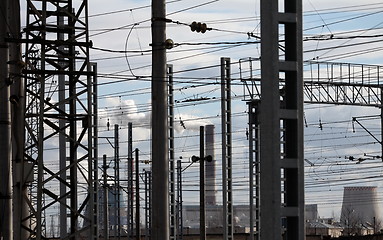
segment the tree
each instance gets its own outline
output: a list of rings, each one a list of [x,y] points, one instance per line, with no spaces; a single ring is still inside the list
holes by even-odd
[[[362,222],[361,217],[355,213],[355,212],[351,205],[343,208],[342,209],[341,220],[341,224],[342,224],[344,228],[343,233],[344,236],[350,236],[359,235],[360,233]]]

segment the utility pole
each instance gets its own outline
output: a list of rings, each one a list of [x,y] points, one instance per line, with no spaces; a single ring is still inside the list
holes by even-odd
[[[148,171],[144,170],[145,190],[145,240],[151,240],[151,233],[152,225],[151,221],[152,209],[152,187],[151,189],[152,183],[152,176],[151,171]]]
[[[109,240],[109,222],[108,203],[108,189],[107,176],[107,172],[108,166],[106,162],[107,162],[106,155],[103,155],[103,186],[104,189],[103,194],[104,203],[103,208],[104,209],[103,213],[104,223],[103,236],[105,240]]]
[[[115,231],[117,230],[117,235],[113,236],[115,237],[117,236],[119,240],[121,236],[121,231],[120,226],[121,228],[120,205],[120,172],[119,161],[120,163],[119,154],[119,125],[115,123],[114,130],[114,149],[115,167],[114,172],[115,170],[115,191],[116,193],[115,198],[116,202],[115,203],[115,216],[117,221],[115,222],[116,226]]]
[[[137,147],[135,150],[136,165],[135,167],[136,189],[136,229],[136,239],[139,240],[141,239],[140,226],[140,196],[139,189],[140,191],[139,184],[139,150]]]
[[[128,124],[128,167],[127,165],[128,173],[128,196],[127,213],[128,233],[129,239],[133,239],[133,202],[134,204],[133,197],[133,152],[132,147],[133,143],[132,134],[132,124],[130,121]]]
[[[183,224],[182,205],[182,164],[181,160],[177,160],[177,227],[178,225],[177,234],[177,239],[179,240],[183,240]]]
[[[224,240],[230,240],[234,239],[233,233],[234,229],[233,224],[233,209],[232,186],[232,144],[231,101],[231,67],[230,58],[221,58],[221,109],[222,147],[222,185],[223,189],[222,193],[223,205],[223,234]]]
[[[174,143],[175,139],[174,138],[174,97],[173,74],[173,65],[168,63],[167,68],[168,94],[168,113],[169,147],[169,190],[170,200],[169,198],[170,204],[170,240],[177,240],[176,213],[176,205],[175,200],[176,202],[175,189],[175,174]]]
[[[9,77],[12,83],[10,91],[11,113],[12,131],[12,157],[13,179],[13,224],[13,234],[14,240],[27,239],[27,235],[28,233],[24,227],[22,227],[22,219],[26,219],[28,215],[27,194],[27,179],[31,182],[31,174],[26,173],[31,169],[30,165],[24,158],[25,134],[24,130],[25,114],[25,84],[21,76],[21,72],[23,65],[21,61],[21,46],[20,41],[21,37],[20,28],[21,30],[20,9],[20,0],[8,0],[8,25],[10,32],[10,36],[14,41],[8,42],[9,60]]]
[[[205,162],[205,174],[206,188],[205,186],[206,194],[206,198],[205,198],[207,207],[208,206],[213,206],[217,205],[216,202],[216,175],[215,171],[216,167],[215,165],[216,161],[215,157],[214,146],[215,139],[214,134],[214,130],[215,126],[213,125],[206,125],[205,128],[205,155],[209,156],[210,155],[213,161],[209,162]]]
[[[206,218],[205,189],[205,161],[204,136],[204,126],[200,126],[200,157],[199,155],[200,161],[200,240],[206,240]]]
[[[10,96],[10,86],[8,70],[8,45],[5,40],[7,36],[8,30],[7,25],[8,1],[1,0],[0,5],[0,15],[1,19],[0,24],[0,157],[0,175],[4,181],[0,186],[0,212],[2,216],[0,218],[0,239],[13,239],[12,228],[12,205],[11,188],[12,184],[11,171],[11,125],[10,104],[9,100]]]
[[[152,240],[169,240],[169,188],[169,174],[168,151],[167,101],[166,66],[166,52],[164,44],[166,39],[166,24],[165,20],[166,16],[165,4],[165,0],[152,0],[152,51],[152,81],[151,85],[152,93],[152,148],[153,196],[156,196],[156,201],[153,201],[152,230]]]

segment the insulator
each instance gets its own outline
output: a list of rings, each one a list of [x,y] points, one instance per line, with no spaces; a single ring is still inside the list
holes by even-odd
[[[204,23],[198,22],[198,23],[194,21],[190,26],[191,27],[191,31],[195,32],[193,31],[204,33],[208,30],[210,30],[206,27],[208,26]]]
[[[174,47],[174,43],[172,39],[167,39],[165,42],[165,48],[168,49],[172,49]]]
[[[206,161],[208,162],[212,162],[213,159],[211,155],[207,155],[205,158]]]
[[[196,162],[200,160],[200,158],[194,155],[193,155],[191,159],[193,161],[191,162]]]
[[[197,30],[197,23],[195,21],[189,26],[191,27],[191,31],[193,31],[193,32]]]
[[[201,29],[201,33],[205,33],[207,29],[207,25],[204,23],[202,23],[201,26],[200,31]]]

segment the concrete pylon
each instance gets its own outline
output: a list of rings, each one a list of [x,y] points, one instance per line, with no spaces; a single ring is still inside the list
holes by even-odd
[[[0,5],[0,12],[2,13],[3,17],[0,23],[0,174],[2,183],[0,185],[0,239],[13,239],[12,228],[12,193],[11,188],[12,184],[11,169],[11,124],[10,103],[9,99],[10,95],[10,86],[8,70],[8,64],[9,56],[8,43],[6,42],[6,38],[9,31],[7,23],[4,19],[7,20],[8,12],[8,1],[1,0]]]

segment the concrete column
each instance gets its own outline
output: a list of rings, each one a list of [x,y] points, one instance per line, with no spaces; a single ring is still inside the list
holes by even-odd
[[[151,100],[152,104],[152,159],[153,195],[156,199],[152,204],[152,240],[168,240],[170,231],[169,216],[169,174],[168,151],[168,124],[167,117],[168,109],[167,107],[168,103],[166,77],[166,51],[164,45],[166,38],[166,22],[165,0],[152,0],[152,83],[151,87],[152,91],[152,96]]]
[[[8,68],[8,45],[5,40],[9,31],[8,26],[8,20],[6,15],[8,12],[8,7],[7,9],[8,1],[0,1],[0,15],[1,19],[0,24],[0,175],[2,179],[2,183],[0,185],[0,239],[13,239],[12,228],[12,202],[11,195],[12,193],[11,188],[12,184],[11,171],[11,125],[10,102],[9,100],[10,96],[10,92]]]
[[[205,181],[206,179],[206,204],[209,205],[216,205],[216,174],[215,172],[216,168],[215,164],[216,162],[214,148],[214,142],[215,137],[214,134],[214,130],[215,126],[213,125],[206,125],[205,128],[206,135],[205,136],[206,139],[205,144],[206,156],[210,155],[212,157],[212,161],[210,162],[206,162]]]

